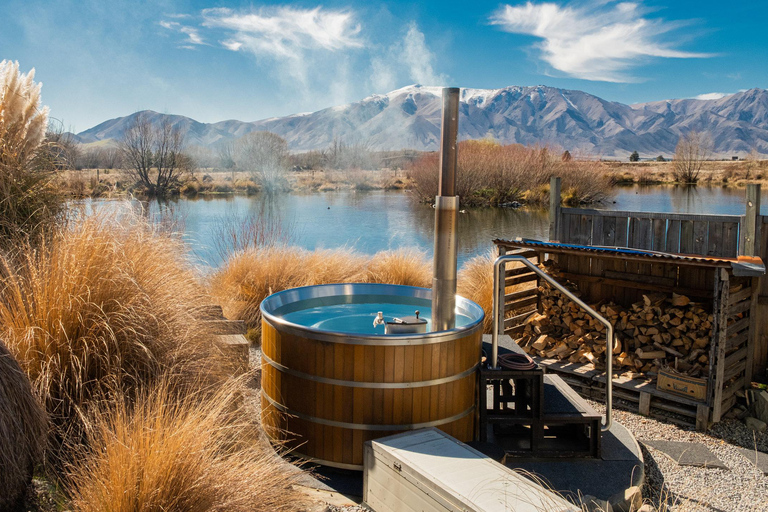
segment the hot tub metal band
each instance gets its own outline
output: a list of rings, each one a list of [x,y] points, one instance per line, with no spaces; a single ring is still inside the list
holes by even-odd
[[[479,363],[461,373],[442,378],[422,381],[406,382],[369,382],[341,380],[312,375],[286,367],[274,361],[262,352],[262,359],[271,366],[284,373],[303,379],[322,383],[347,387],[377,389],[404,389],[433,386],[448,383],[462,379],[473,374],[479,368]]]
[[[441,343],[458,340],[472,335],[483,328],[482,318],[473,326],[456,328],[452,331],[434,331],[424,334],[410,335],[378,335],[358,336],[347,332],[325,331],[289,323],[281,318],[262,311],[263,319],[274,329],[280,332],[296,336],[305,337],[309,335],[313,340],[350,345],[380,346],[384,343],[388,346],[417,346]]]
[[[414,430],[423,428],[440,426],[461,419],[474,412],[475,408],[474,404],[464,411],[450,417],[432,421],[414,424],[396,424],[392,425],[376,424],[363,424],[343,422],[320,418],[295,411],[275,401],[268,395],[262,392],[262,396],[275,408],[284,413],[309,422],[335,427],[355,430],[372,431],[399,431]]]

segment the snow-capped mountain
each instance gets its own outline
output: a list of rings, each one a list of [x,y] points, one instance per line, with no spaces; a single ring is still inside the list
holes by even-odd
[[[491,137],[503,143],[552,145],[575,152],[609,157],[624,156],[635,150],[644,156],[669,155],[673,153],[680,134],[690,130],[706,132],[712,140],[714,153],[721,155],[745,155],[754,149],[768,155],[768,90],[753,89],[714,100],[681,99],[631,105],[607,101],[584,92],[543,86],[510,86],[500,89],[461,89],[459,136],[461,140]],[[273,132],[286,139],[293,150],[299,151],[326,148],[336,139],[351,143],[363,143],[373,149],[390,150],[399,149],[436,150],[439,145],[441,109],[441,88],[413,85],[383,95],[375,94],[357,102],[313,112],[249,122],[231,120],[207,124],[182,116],[148,112],[154,123],[165,117],[186,132],[188,144],[207,146],[240,137],[251,131],[265,130]],[[85,143],[119,138],[135,114],[107,121],[77,135],[78,139]]]

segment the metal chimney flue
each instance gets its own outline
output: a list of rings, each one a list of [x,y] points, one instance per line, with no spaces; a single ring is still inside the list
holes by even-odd
[[[442,126],[441,131],[439,188],[435,203],[434,267],[432,289],[432,330],[437,331],[453,329],[455,325],[455,312],[457,281],[457,217],[459,206],[459,198],[456,193],[457,144],[460,88],[443,88]]]

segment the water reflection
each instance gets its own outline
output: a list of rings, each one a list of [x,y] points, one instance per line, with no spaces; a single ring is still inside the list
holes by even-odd
[[[349,247],[366,254],[403,247],[419,247],[431,256],[433,249],[434,210],[430,206],[416,202],[410,193],[378,191],[361,192],[344,191],[325,193],[205,197],[194,200],[179,199],[165,202],[151,201],[85,201],[86,214],[98,205],[127,203],[142,215],[166,229],[183,233],[191,248],[192,257],[204,264],[217,267],[221,260],[214,240],[220,235],[222,220],[229,218],[263,219],[280,224],[283,230],[291,235],[292,242],[308,249]],[[686,213],[744,214],[744,189],[693,187],[656,186],[620,188],[614,196],[614,201],[601,207],[613,210],[650,211]],[[473,256],[491,249],[493,239],[521,237],[543,239],[547,236],[548,216],[545,210],[478,209],[460,215],[458,225],[459,249],[458,256],[460,264]]]
[[[724,214],[742,215],[745,211],[745,188],[733,188],[690,186],[670,186],[645,186],[623,187],[619,189],[614,198],[615,204],[606,205],[606,209],[619,210],[667,212],[675,213]]]

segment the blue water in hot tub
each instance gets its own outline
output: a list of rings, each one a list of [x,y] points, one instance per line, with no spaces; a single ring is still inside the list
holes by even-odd
[[[415,316],[416,309],[420,312],[419,317],[427,320],[427,332],[431,332],[431,309],[427,307],[420,307],[409,304],[379,303],[347,303],[343,304],[325,305],[308,308],[282,314],[282,318],[287,321],[296,324],[325,331],[369,335],[385,335],[385,325],[379,325],[374,328],[373,322],[378,312],[382,312],[385,321],[391,321],[395,318],[402,318],[408,316]],[[456,327],[462,327],[470,324],[472,320],[467,316],[456,314]]]

